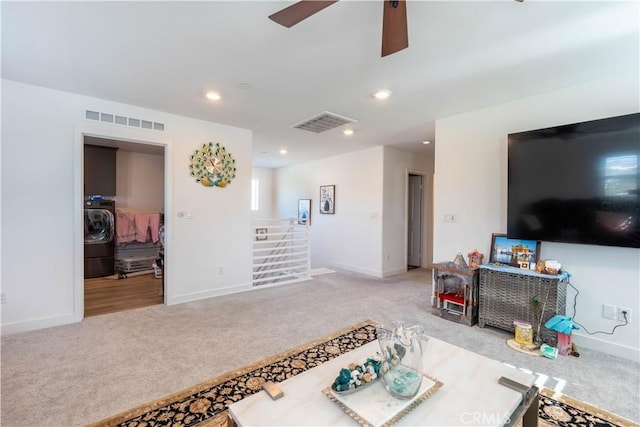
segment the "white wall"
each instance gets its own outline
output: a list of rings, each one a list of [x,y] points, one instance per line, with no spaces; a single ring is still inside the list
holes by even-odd
[[[439,120],[436,124],[436,139],[434,205],[434,261],[452,260],[458,251],[465,253],[476,247],[487,256],[492,232],[506,232],[507,182],[507,134],[517,132],[637,112],[640,104],[639,95],[640,91],[637,70],[631,70],[632,74],[586,84]],[[550,243],[544,242],[541,249],[541,259],[558,259],[573,276],[570,282],[581,291],[577,301],[577,321],[592,331],[611,331],[616,322],[601,317],[603,303],[630,308],[632,312],[632,322],[627,326],[618,328],[614,335],[599,334],[590,336],[583,331],[575,332],[575,341],[579,345],[637,360],[639,356],[640,282],[640,249]],[[572,316],[575,291],[569,290],[567,300],[567,314]],[[456,223],[443,223],[445,213],[455,213]],[[540,165],[540,171],[544,174],[544,165]]]
[[[383,273],[381,262],[382,256],[382,205],[383,147],[369,149],[278,169],[275,172],[276,206],[278,217],[297,217],[297,199],[311,199],[311,219],[310,234],[312,267],[338,267],[370,275],[381,277]],[[319,187],[323,185],[335,185],[335,214],[319,214]]]
[[[385,145],[384,150],[383,183],[383,236],[382,263],[384,275],[388,276],[405,272],[407,264],[407,221],[408,173],[413,173],[423,175],[423,200],[424,204],[423,221],[423,247],[422,266],[427,266],[431,264],[432,233],[431,208],[432,192],[433,156],[425,155],[419,155]]]
[[[425,199],[428,204],[432,196],[429,185],[433,168],[433,157],[406,152],[393,147],[385,146],[355,152],[279,169],[275,173],[276,209],[279,217],[297,217],[297,199],[312,198],[311,231],[311,255],[313,267],[323,267],[334,266],[379,277],[385,277],[406,271],[406,238],[407,178],[409,172],[426,174]],[[334,215],[319,214],[319,186],[336,184],[336,206]],[[424,221],[427,228],[424,246],[431,247],[430,216],[427,210]],[[430,250],[424,253],[424,266],[430,263]]]
[[[15,332],[79,321],[83,318],[82,229],[82,139],[84,134],[135,142],[146,141],[165,146],[166,199],[165,220],[167,226],[166,277],[166,302],[172,304],[250,288],[250,191],[252,136],[250,131],[104,100],[2,80],[2,290],[6,292],[7,303],[2,305],[2,333]],[[227,188],[207,188],[195,182],[188,172],[189,157],[200,144],[211,141],[219,142],[227,147],[237,161],[237,177]],[[85,108],[165,123],[166,132],[157,132],[83,120]],[[177,211],[191,212],[192,219],[175,217]],[[218,275],[218,266],[224,266],[224,275]]]
[[[273,187],[274,175],[274,169],[268,168],[254,168],[252,170],[252,179],[258,179],[259,183],[259,190],[258,211],[251,211],[251,217],[253,220],[260,219],[272,219],[278,217],[274,209],[274,191]]]
[[[143,213],[157,213],[164,212],[164,156],[160,155],[136,152],[119,149],[116,153],[116,208],[123,211]]]

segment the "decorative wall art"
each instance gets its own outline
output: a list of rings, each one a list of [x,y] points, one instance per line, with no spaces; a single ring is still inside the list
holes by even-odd
[[[311,221],[310,215],[311,213],[311,199],[298,199],[298,224],[303,225],[310,225]]]
[[[335,185],[326,185],[320,187],[320,214],[334,214],[335,200]]]
[[[259,241],[262,240],[267,240],[268,238],[267,234],[268,230],[267,228],[257,228],[255,229],[256,235],[255,239]]]
[[[491,245],[490,263],[499,263],[519,267],[523,263],[534,264],[539,260],[540,246],[540,241],[517,239],[509,239],[506,234],[493,233]]]
[[[205,143],[190,156],[191,164],[189,165],[190,173],[196,181],[207,187],[225,187],[230,184],[236,175],[236,171],[235,160],[225,147],[217,143]]]

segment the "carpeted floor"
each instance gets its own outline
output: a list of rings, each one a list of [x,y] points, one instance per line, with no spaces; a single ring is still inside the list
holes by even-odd
[[[132,427],[160,425],[167,426],[234,426],[227,413],[228,407],[243,398],[259,392],[266,381],[280,382],[361,346],[376,339],[375,322],[365,321],[320,339],[277,355],[163,398],[90,425],[89,427]],[[568,397],[555,394],[547,389],[542,389],[539,411],[539,421],[542,426],[569,426],[573,425],[609,427],[620,426],[628,426],[634,423],[616,415]]]
[[[433,315],[430,308],[431,274],[429,270],[416,269],[400,275],[382,279],[336,269],[335,273],[319,275],[308,281],[169,306],[161,305],[87,318],[79,323],[1,337],[1,423],[3,427],[61,427],[82,426],[162,398],[211,378],[216,378],[268,357],[302,345],[368,318],[387,324],[399,319],[425,326],[429,335],[482,355],[534,373],[540,385],[566,394],[634,420],[640,420],[640,371],[638,363],[582,348],[579,358],[565,356],[554,360],[522,354],[507,347],[505,342],[512,334],[490,328],[467,327]]]

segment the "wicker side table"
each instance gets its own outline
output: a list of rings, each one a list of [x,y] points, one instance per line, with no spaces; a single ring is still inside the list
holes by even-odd
[[[556,314],[564,315],[566,306],[566,286],[570,276],[567,272],[557,275],[540,274],[532,271],[505,266],[481,265],[480,270],[479,297],[479,318],[478,323],[481,328],[487,325],[513,332],[515,328],[513,321],[517,319],[530,322],[535,333],[537,328],[536,317],[531,305],[532,298],[536,298],[540,304],[540,308],[544,307],[540,330],[540,335],[543,341],[554,347],[557,343],[557,333],[544,327],[544,323]]]

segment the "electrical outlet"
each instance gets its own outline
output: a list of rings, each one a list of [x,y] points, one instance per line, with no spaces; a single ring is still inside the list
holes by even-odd
[[[622,307],[618,309],[618,320],[621,322],[631,322],[631,310],[627,308],[622,308]],[[625,312],[626,314],[626,321],[625,318]]]
[[[218,269],[219,276],[220,275],[224,275],[224,268],[223,266],[219,266]]]
[[[7,298],[6,291],[1,291],[0,294],[0,303],[3,304],[7,303]]]
[[[602,317],[606,319],[616,320],[617,318],[617,307],[612,305],[603,304],[603,306]]]

